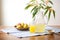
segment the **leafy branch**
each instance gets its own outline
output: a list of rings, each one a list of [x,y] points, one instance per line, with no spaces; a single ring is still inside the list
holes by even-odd
[[[32,17],[34,18],[36,14],[38,13],[38,11],[40,11],[42,8],[45,12],[44,12],[44,16],[48,14],[48,21],[49,21],[52,13],[55,19],[55,10],[52,8],[52,6],[48,5],[48,3],[52,4],[53,5],[53,2],[51,0],[47,0],[47,1],[41,0],[41,3],[38,2],[37,0],[31,0],[28,5],[25,7],[25,9],[29,9],[30,7],[32,7],[32,10],[31,9]],[[33,6],[33,7],[32,6]]]

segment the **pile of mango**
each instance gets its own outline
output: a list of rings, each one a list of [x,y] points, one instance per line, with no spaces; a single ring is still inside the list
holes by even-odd
[[[27,30],[29,28],[28,24],[24,23],[17,23],[19,24],[15,25],[16,28],[20,30]]]

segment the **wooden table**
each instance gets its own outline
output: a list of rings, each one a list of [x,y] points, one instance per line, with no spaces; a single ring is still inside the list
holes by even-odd
[[[6,34],[7,33],[0,32],[0,40],[60,40],[60,32],[57,36],[57,34],[50,35],[38,36],[30,37],[22,38],[18,38],[14,36]],[[8,27],[5,26],[0,26],[0,30]],[[57,27],[58,27],[58,26],[57,25]],[[60,26],[59,27],[60,29]],[[10,28],[11,28],[11,27],[10,26]]]

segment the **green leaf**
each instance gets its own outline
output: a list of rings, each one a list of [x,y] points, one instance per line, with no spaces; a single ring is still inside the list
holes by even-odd
[[[44,0],[40,0],[43,2],[44,2]]]
[[[40,11],[42,7],[41,8],[41,4],[38,8],[38,11]]]
[[[47,5],[43,4],[41,5],[45,6]]]
[[[53,7],[49,6],[46,6],[45,10],[46,9],[49,9]]]
[[[32,12],[37,6],[36,6],[30,11]]]
[[[55,19],[55,11],[53,9],[53,15]]]
[[[36,8],[33,13],[33,18],[34,18],[38,11],[38,8]]]
[[[44,14],[44,16],[47,14],[48,10],[49,9],[47,9]]]
[[[48,18],[48,22],[50,20],[51,12],[51,10],[49,10]]]
[[[44,7],[42,3],[40,4],[39,5],[39,9],[42,9],[40,8],[44,9]]]
[[[31,2],[32,2],[36,0],[31,0]]]
[[[42,9],[45,9],[43,8],[45,7],[41,6]]]
[[[26,6],[25,9],[27,9],[31,7],[32,6],[34,5],[30,4]]]
[[[54,2],[50,1],[49,2],[53,5],[53,3]]]

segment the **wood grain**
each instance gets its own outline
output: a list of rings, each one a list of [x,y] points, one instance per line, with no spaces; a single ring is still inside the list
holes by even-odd
[[[6,34],[7,33],[0,32],[0,40],[60,40],[60,32],[59,35],[53,34],[54,35],[49,35],[39,36],[35,36],[23,38],[18,38],[14,36]],[[5,26],[0,26],[0,30],[8,27]],[[11,28],[11,27],[10,26],[10,28]]]

